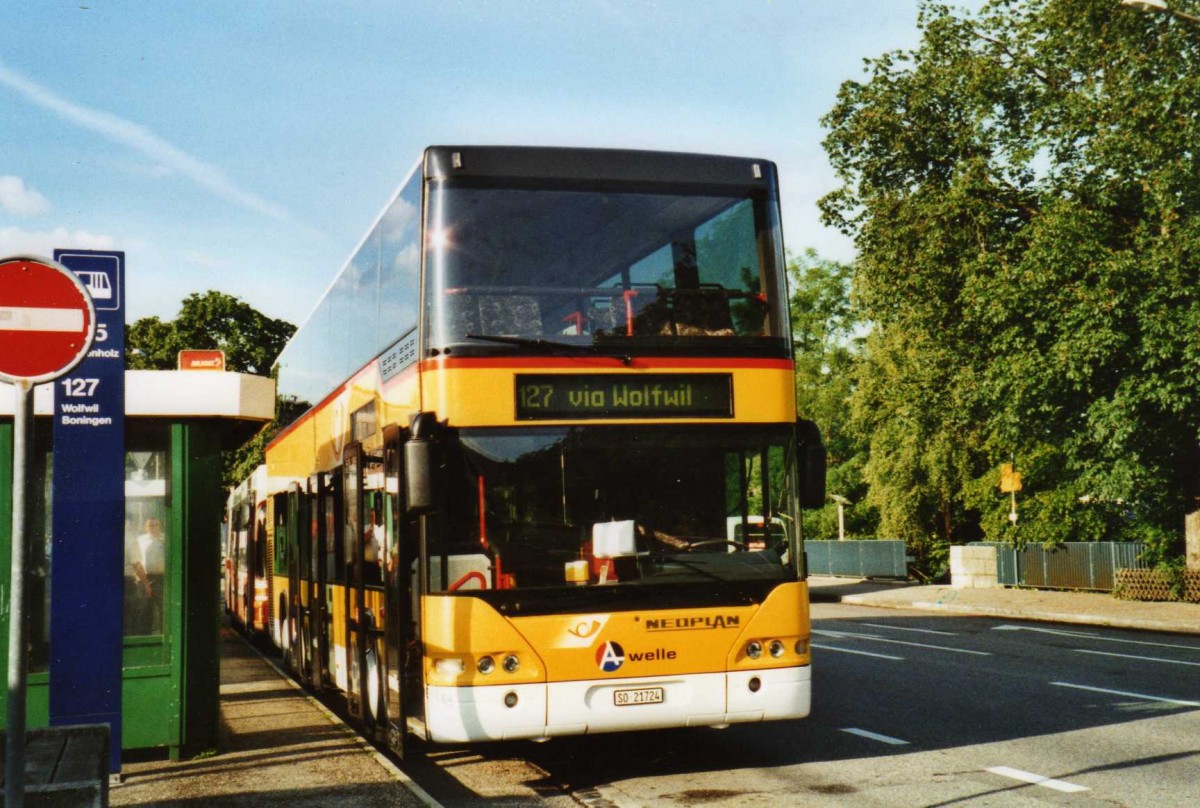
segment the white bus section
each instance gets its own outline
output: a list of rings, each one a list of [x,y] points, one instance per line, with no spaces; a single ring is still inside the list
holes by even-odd
[[[432,742],[460,742],[549,737],[684,726],[708,726],[807,717],[811,703],[811,666],[720,673],[563,682],[509,686],[465,687],[428,687],[427,725]],[[618,704],[618,692],[661,692],[654,702]],[[696,708],[724,704],[724,712],[699,712]]]

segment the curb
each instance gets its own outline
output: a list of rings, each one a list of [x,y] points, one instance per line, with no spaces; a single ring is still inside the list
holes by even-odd
[[[1107,615],[1075,614],[1056,612],[1032,611],[1002,607],[957,605],[948,603],[924,601],[902,602],[876,600],[864,595],[846,595],[836,600],[844,604],[903,610],[916,610],[947,613],[965,616],[974,616],[1081,625],[1093,625],[1106,627],[1192,635],[1200,635],[1200,625],[1188,626],[1179,623],[1138,618],[1129,618]]]
[[[373,758],[377,764],[386,770],[417,799],[428,808],[446,808],[421,787],[389,758],[377,749],[355,729],[330,710],[311,693],[293,679],[287,671],[273,659],[268,657],[258,648],[243,636],[235,632],[236,636],[294,690],[304,697],[326,717],[330,722],[356,741],[359,748]]]

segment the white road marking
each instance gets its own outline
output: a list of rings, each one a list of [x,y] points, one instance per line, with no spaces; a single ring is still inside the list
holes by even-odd
[[[874,635],[851,632],[820,630],[813,629],[812,633],[835,638],[849,638],[909,646],[979,656],[992,656],[990,652],[985,652],[912,642],[887,638]]]
[[[1090,790],[1086,787],[1024,771],[1004,766],[987,768],[987,771],[995,774],[1066,793],[1076,793]]]
[[[1134,698],[1191,707],[1200,707],[1200,702],[1182,700],[1124,691],[1101,688],[1063,682],[1051,682],[1050,685],[1100,693]]]
[[[857,728],[842,728],[841,731],[861,737],[891,745],[909,745],[908,741],[880,734]]]
[[[877,658],[898,661],[903,661],[906,659],[902,657],[841,648],[816,644],[812,644],[811,647],[823,650],[840,652]]]
[[[1003,625],[993,627],[993,630],[1012,631],[1029,631],[1047,634],[1079,638],[1084,638],[1097,641],[1121,643],[1125,644],[1169,648],[1200,652],[1200,646],[1162,643],[1102,636],[1086,632],[1043,628],[1030,626]]]
[[[908,627],[891,626],[880,624],[862,623],[863,626],[890,630],[946,636],[959,636],[957,633],[944,631],[924,629]]]
[[[1133,660],[1147,661],[1190,666],[1200,667],[1200,662],[1192,662],[1136,655],[1123,654],[1083,649],[1072,649],[1077,652],[1082,653],[1107,656]]]

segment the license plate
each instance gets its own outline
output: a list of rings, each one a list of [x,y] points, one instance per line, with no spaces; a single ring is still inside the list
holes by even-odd
[[[614,706],[628,706],[648,704],[658,704],[664,702],[664,689],[660,687],[620,690],[614,691]]]

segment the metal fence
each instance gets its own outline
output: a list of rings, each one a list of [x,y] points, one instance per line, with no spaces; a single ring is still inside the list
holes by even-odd
[[[1000,585],[1050,589],[1070,589],[1110,591],[1114,588],[1116,569],[1146,567],[1140,557],[1146,546],[1140,542],[1067,542],[1052,548],[1045,548],[1040,545],[1028,546],[1019,550],[1011,545],[1000,543],[975,543],[979,546],[996,547],[998,580]]]
[[[904,542],[899,540],[835,540],[831,541],[806,541],[804,545],[807,556],[809,574],[857,577],[907,578]]]

